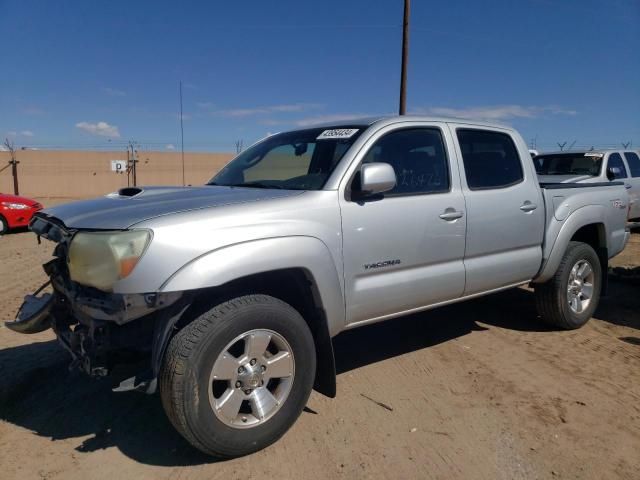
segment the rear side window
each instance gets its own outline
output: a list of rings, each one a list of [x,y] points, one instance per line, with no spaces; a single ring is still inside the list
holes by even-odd
[[[628,164],[631,176],[634,177],[640,177],[640,157],[636,153],[632,152],[625,152],[624,154]]]
[[[613,153],[609,156],[608,165],[608,169],[616,168],[620,171],[613,176],[614,179],[626,178],[628,177],[626,168],[622,159],[619,153]]]
[[[505,133],[472,129],[457,129],[457,137],[461,148],[467,184],[471,190],[492,189],[504,188],[521,182],[524,178],[521,161],[514,143],[511,137]]]

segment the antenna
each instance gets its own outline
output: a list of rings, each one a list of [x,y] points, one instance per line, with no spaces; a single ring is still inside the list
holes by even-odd
[[[401,76],[400,92],[399,111],[399,115],[405,115],[406,111],[406,92],[408,55],[409,41],[409,29],[410,7],[410,0],[404,0],[403,34],[402,47]]]
[[[180,107],[180,118],[181,140],[181,150],[182,172],[182,185],[185,186],[185,172],[184,149],[184,140],[183,117],[183,104],[182,83],[181,79],[179,83]]]

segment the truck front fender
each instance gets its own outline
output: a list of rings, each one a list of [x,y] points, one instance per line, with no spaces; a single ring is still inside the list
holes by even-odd
[[[548,225],[545,240],[545,244],[549,246],[545,248],[543,253],[545,259],[540,270],[533,283],[542,283],[550,279],[554,275],[558,268],[570,241],[579,230],[584,227],[590,225],[597,225],[600,235],[599,241],[600,247],[606,249],[609,239],[607,228],[606,209],[600,205],[587,205],[572,212],[565,220],[561,222],[552,217],[551,223]],[[599,249],[594,247],[599,256],[601,256]],[[603,269],[607,266],[603,264]],[[604,260],[607,260],[606,255]]]
[[[333,337],[345,327],[345,310],[342,283],[332,256],[325,243],[315,237],[303,236],[290,236],[259,239],[226,246],[209,252],[193,260],[180,268],[160,287],[159,292],[186,291],[219,286],[251,275],[290,268],[299,268],[304,270],[314,286],[327,320],[329,335]]]

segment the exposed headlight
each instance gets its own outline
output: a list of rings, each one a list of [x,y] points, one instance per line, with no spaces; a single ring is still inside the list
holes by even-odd
[[[21,210],[30,208],[28,205],[20,203],[6,202],[0,202],[1,205],[6,208],[10,209]]]
[[[80,232],[75,235],[69,248],[68,265],[71,279],[80,284],[94,287],[104,291],[111,291],[115,282],[126,277],[132,272],[145,250],[151,239],[151,232],[144,230],[134,230],[130,231],[106,232]]]

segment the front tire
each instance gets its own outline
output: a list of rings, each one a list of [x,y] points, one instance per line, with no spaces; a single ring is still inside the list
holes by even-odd
[[[0,215],[0,236],[4,234],[8,233],[9,230],[8,223],[5,219],[5,218]]]
[[[546,323],[567,330],[580,328],[591,318],[597,307],[600,298],[602,275],[600,260],[592,247],[586,243],[571,241],[554,276],[546,282],[535,286],[535,295],[538,312]]]
[[[306,322],[293,307],[275,298],[264,295],[247,295],[222,303],[201,315],[175,335],[169,344],[160,378],[160,389],[163,406],[172,424],[184,438],[201,451],[219,458],[237,457],[258,451],[275,442],[287,431],[299,416],[309,397],[315,376],[316,361],[314,341]]]

